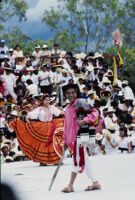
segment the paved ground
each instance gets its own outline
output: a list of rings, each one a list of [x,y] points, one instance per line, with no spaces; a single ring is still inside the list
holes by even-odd
[[[68,159],[64,161],[64,165],[60,169],[59,173],[56,179],[51,191],[49,193],[48,189],[50,182],[52,176],[57,166],[43,167],[39,167],[39,163],[33,163],[32,161],[16,163],[4,164],[2,166],[2,181],[8,182],[13,186],[17,193],[21,198],[21,200],[46,200],[44,199],[51,200],[89,200],[87,199],[96,200],[127,200],[134,199],[135,193],[135,153],[130,155],[123,155],[101,156],[96,156],[90,158],[94,171],[98,179],[102,185],[102,190],[98,191],[85,192],[84,189],[90,184],[88,179],[85,174],[79,174],[75,183],[75,192],[68,194],[64,194],[60,192],[63,187],[68,183],[72,166],[72,159]]]

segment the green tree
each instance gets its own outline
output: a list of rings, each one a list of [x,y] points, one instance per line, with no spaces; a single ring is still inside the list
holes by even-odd
[[[4,23],[8,21],[11,17],[16,16],[19,18],[19,21],[26,20],[26,16],[25,16],[27,8],[28,10],[28,5],[26,1],[27,0],[4,0],[0,2],[0,30],[3,30],[4,28]]]
[[[127,0],[123,1],[115,0],[73,0],[59,0],[60,4],[57,9],[51,8],[50,7],[50,11],[45,10],[43,16],[42,21],[47,24],[54,33],[54,40],[58,41],[58,40],[66,29],[67,38],[70,38],[69,42],[74,50],[74,51],[79,50],[85,50],[85,52],[92,50],[93,51],[103,51],[112,44],[111,34],[116,28],[120,28],[121,31],[126,34],[124,42],[132,47],[133,47],[134,38],[133,34],[135,30],[135,16],[134,12],[135,8],[135,0]],[[79,40],[81,49],[75,48]],[[61,47],[62,42],[59,41]]]

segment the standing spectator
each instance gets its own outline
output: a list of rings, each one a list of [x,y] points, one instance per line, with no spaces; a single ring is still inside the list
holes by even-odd
[[[0,42],[0,65],[3,61],[4,57],[4,55],[8,55],[8,48],[5,44],[5,40],[3,39],[1,39]]]
[[[49,95],[49,87],[50,83],[49,80],[50,80],[48,71],[47,70],[47,65],[43,65],[42,67],[42,71],[40,73],[39,71],[39,76],[40,88],[42,93],[48,93]]]

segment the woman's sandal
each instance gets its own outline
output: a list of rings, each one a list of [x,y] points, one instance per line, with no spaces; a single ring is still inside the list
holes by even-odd
[[[84,190],[87,191],[100,190],[101,188],[101,186],[99,185],[95,186],[89,186]]]
[[[60,192],[69,193],[74,192],[74,191],[73,187],[66,187]]]

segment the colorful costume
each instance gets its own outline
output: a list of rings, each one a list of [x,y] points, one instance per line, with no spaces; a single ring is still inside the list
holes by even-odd
[[[86,149],[86,144],[81,144],[80,139],[80,135],[83,135],[83,132],[88,132],[89,127],[95,123],[98,117],[98,112],[95,108],[91,108],[84,100],[76,99],[74,103],[71,105],[70,103],[67,107],[65,115],[65,119],[64,134],[65,142],[69,148],[70,147],[73,151],[73,156],[74,162],[73,169],[72,171],[76,173],[82,173],[83,171],[84,170],[86,174],[91,180],[93,182],[97,181],[96,180],[94,177],[88,157]],[[86,124],[80,128],[78,124],[77,119],[79,118],[82,117]],[[78,134],[79,132],[79,136]]]
[[[60,110],[53,106],[49,106],[49,109],[47,113],[44,109],[44,107],[40,107],[34,110],[28,114],[31,119],[39,119],[40,121],[41,122],[33,121],[29,122],[25,123],[25,122],[19,119],[15,120],[11,122],[10,127],[13,128],[16,133],[21,150],[29,157],[33,160],[33,161],[38,162],[45,164],[54,164],[59,163],[63,150],[62,149],[63,135],[63,131],[64,119],[56,118],[58,119],[52,119],[53,117],[53,113],[56,117],[60,114]]]

